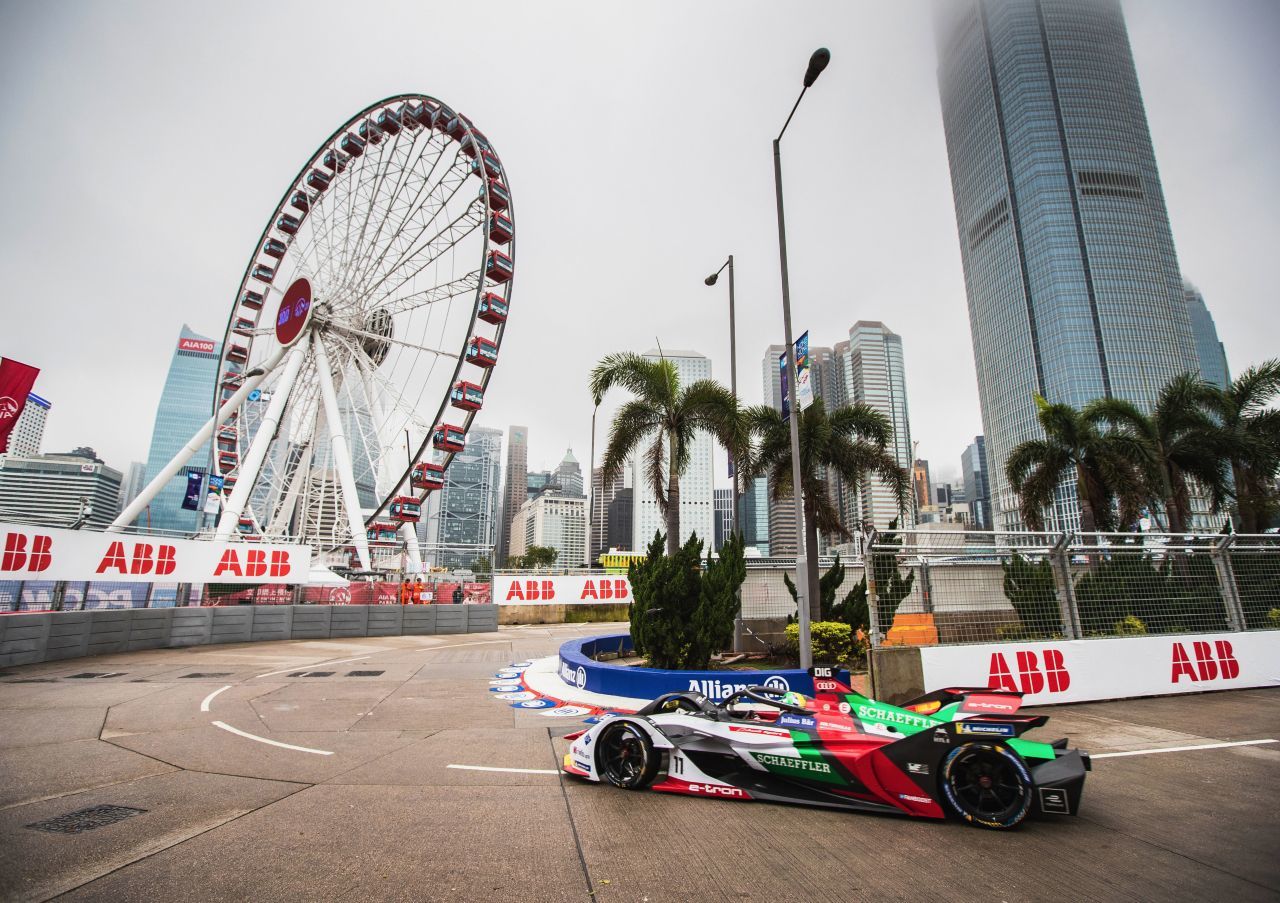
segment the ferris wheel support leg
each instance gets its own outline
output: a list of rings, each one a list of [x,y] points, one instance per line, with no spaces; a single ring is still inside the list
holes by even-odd
[[[374,422],[374,441],[380,459],[383,451],[389,443],[384,444],[383,430],[386,424],[386,414],[381,402],[381,398],[375,390],[372,372],[368,367],[368,362],[361,353],[355,356],[357,369],[361,375],[363,387]],[[369,461],[375,484],[375,494],[381,499],[384,481],[381,472],[380,461],[376,462],[370,457]],[[368,450],[368,442],[365,449]]]
[[[209,420],[105,530],[108,532],[120,532],[128,528],[153,500],[169,481],[174,476],[185,466],[204,443],[208,441],[216,429],[238,410],[248,396],[279,364],[286,350],[281,348],[247,376],[241,386],[219,409],[216,415]]]
[[[423,568],[420,547],[414,524],[406,523],[401,525],[401,535],[406,544],[409,570],[414,573],[423,573]]]
[[[328,355],[318,334],[313,334],[312,339],[316,362],[317,375],[331,439],[334,466],[338,473],[343,501],[352,537],[362,570],[370,570],[370,556],[367,538],[361,514],[349,450],[339,409]]]
[[[298,344],[289,352],[282,375],[274,390],[266,412],[245,458],[241,463],[239,477],[217,525],[215,536],[216,541],[226,541],[237,525],[256,482],[296,379],[305,359],[305,344]]]

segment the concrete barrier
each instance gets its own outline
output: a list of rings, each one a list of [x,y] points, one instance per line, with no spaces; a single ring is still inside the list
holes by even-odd
[[[310,639],[493,632],[498,629],[498,606],[476,604],[428,606],[342,606],[288,605],[153,609],[126,609],[28,613],[0,615],[0,667],[21,665],[138,650],[230,643]]]

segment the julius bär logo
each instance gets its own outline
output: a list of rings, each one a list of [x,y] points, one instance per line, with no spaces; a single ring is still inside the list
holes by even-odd
[[[1044,649],[1038,657],[1036,651],[1024,650],[1016,652],[1016,672],[1011,669],[1003,652],[993,652],[991,656],[988,685],[990,689],[1001,689],[1028,694],[1039,693],[1046,690],[1051,693],[1063,692],[1070,687],[1071,680],[1070,673],[1065,664],[1062,652],[1055,649]]]
[[[16,400],[9,396],[0,397],[0,420],[10,419],[16,416],[19,410],[19,406]]]

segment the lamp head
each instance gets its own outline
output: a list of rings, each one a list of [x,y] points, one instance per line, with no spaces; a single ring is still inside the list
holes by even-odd
[[[804,83],[805,88],[811,87],[821,73],[827,66],[830,60],[830,52],[826,47],[817,49],[811,56],[808,67],[805,74]]]
[[[714,286],[718,279],[718,273],[714,273],[706,278],[704,281],[707,286]]]

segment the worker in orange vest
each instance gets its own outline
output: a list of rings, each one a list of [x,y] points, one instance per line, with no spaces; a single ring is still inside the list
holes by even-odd
[[[418,577],[415,582],[413,588],[413,600],[414,604],[424,604],[423,595],[425,588],[424,584],[420,577]]]
[[[408,579],[405,579],[402,584],[400,591],[400,603],[403,605],[411,604],[412,600],[412,588]]]

